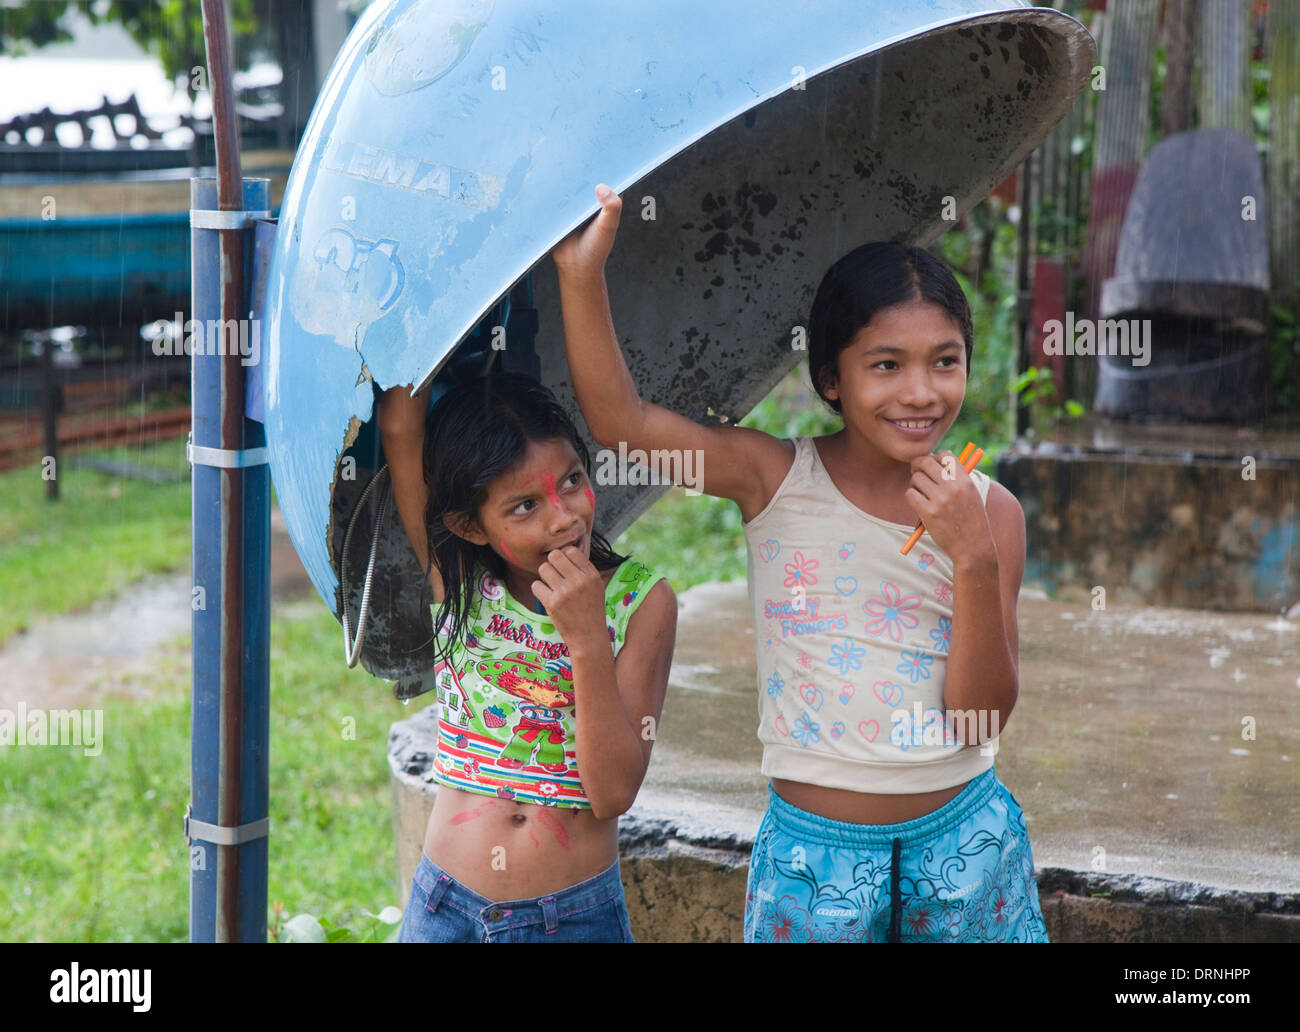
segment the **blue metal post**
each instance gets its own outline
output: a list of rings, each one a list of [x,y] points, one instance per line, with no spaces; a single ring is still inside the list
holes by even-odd
[[[266,941],[268,843],[264,821],[268,814],[269,659],[269,468],[259,451],[266,444],[262,424],[244,417],[243,367],[264,356],[261,326],[250,319],[246,285],[251,283],[252,223],[248,222],[238,270],[243,299],[232,314],[228,297],[223,312],[223,288],[230,288],[232,270],[223,267],[221,234],[230,230],[192,227],[192,323],[186,326],[192,346],[193,663],[192,790],[188,829],[191,863],[190,941]],[[191,180],[191,209],[197,213],[217,212],[217,180]],[[244,210],[261,212],[269,208],[269,180],[243,179]],[[233,404],[242,430],[239,442],[223,441],[222,422]],[[231,356],[231,341],[239,341],[240,353]],[[214,221],[195,214],[192,221]],[[240,323],[231,333],[230,319]],[[237,559],[233,578],[230,560]]]

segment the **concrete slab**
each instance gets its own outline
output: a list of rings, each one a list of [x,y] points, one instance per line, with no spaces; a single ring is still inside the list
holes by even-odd
[[[1095,612],[1088,603],[1065,603],[1026,590],[1019,601],[1021,694],[1018,706],[1002,735],[996,768],[1026,812],[1037,866],[1107,874],[1135,874],[1253,892],[1300,892],[1300,791],[1300,624],[1280,617],[1117,605]],[[646,782],[628,819],[630,839],[661,822],[695,844],[732,850],[752,840],[766,803],[766,782],[760,777],[754,652],[744,583],[702,585],[682,594],[676,654],[664,713]]]
[[[1300,464],[1300,417],[1282,414],[1263,427],[1248,427],[1217,422],[1125,421],[1108,419],[1093,412],[1059,423],[1051,441],[1041,441],[1035,445],[1020,439],[1015,446],[1040,455],[1071,449],[1137,457],[1180,459],[1190,463],[1199,458],[1229,458],[1237,460],[1248,454],[1277,463],[1293,465]]]

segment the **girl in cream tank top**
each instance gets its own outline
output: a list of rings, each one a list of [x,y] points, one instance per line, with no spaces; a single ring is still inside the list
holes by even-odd
[[[762,772],[765,776],[860,792],[917,794],[965,783],[993,766],[996,738],[982,746],[963,746],[945,716],[943,691],[953,616],[953,565],[926,532],[906,557],[899,553],[914,527],[884,521],[860,510],[839,492],[823,465],[812,438],[797,438],[794,464],[768,505],[744,527],[748,546],[748,577],[759,681],[759,737],[763,744]],[[970,474],[986,504],[990,478],[975,470]],[[957,732],[968,726],[958,718]]]

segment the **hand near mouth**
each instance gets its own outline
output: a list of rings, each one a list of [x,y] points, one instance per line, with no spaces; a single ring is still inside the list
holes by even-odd
[[[531,588],[535,596],[544,606],[548,615],[572,653],[576,646],[591,646],[598,642],[607,647],[608,643],[604,601],[605,587],[599,571],[576,546],[568,545],[550,552],[538,571],[538,579],[532,582]]]
[[[911,486],[903,495],[922,521],[931,537],[956,565],[965,560],[985,556],[996,551],[985,507],[975,483],[951,451],[946,450],[911,459]]]

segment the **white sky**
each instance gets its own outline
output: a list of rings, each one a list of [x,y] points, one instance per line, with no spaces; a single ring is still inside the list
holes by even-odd
[[[134,93],[151,124],[164,132],[164,145],[182,148],[190,143],[190,130],[167,131],[177,115],[191,108],[185,91],[174,89],[164,76],[160,62],[144,52],[118,24],[90,26],[82,16],[69,25],[76,37],[71,43],[47,46],[20,58],[0,57],[0,124],[47,107],[58,113],[98,107],[105,98],[119,104]],[[235,77],[240,87],[279,79],[279,71],[273,64],[260,64]],[[105,117],[92,121],[92,147],[112,147],[116,141]],[[68,146],[80,146],[80,133],[75,124],[59,126],[60,142]],[[211,110],[205,93],[195,103],[195,113],[205,118]],[[121,129],[129,129],[126,119]]]

